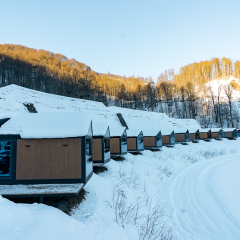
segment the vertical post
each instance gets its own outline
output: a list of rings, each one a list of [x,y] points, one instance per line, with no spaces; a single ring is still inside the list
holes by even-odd
[[[42,203],[43,205],[43,196],[40,196],[39,199],[39,203]]]

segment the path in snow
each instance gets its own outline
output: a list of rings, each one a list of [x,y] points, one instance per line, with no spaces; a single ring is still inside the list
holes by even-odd
[[[239,173],[240,165],[239,154],[232,154],[201,162],[194,164],[178,174],[173,181],[171,187],[171,200],[174,210],[173,216],[178,237],[185,240],[201,240],[235,240],[240,239],[240,212],[239,208],[240,196],[240,178]]]

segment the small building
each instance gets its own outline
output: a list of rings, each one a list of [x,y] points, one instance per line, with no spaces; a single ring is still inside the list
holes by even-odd
[[[124,127],[111,127],[110,129],[111,133],[110,138],[110,153],[112,158],[127,154],[127,135],[126,128]]]
[[[178,129],[176,130],[176,129],[174,130],[175,136],[175,142],[178,143],[184,143],[189,142],[189,131],[185,129],[186,130],[182,129]]]
[[[163,146],[170,146],[175,145],[175,132],[172,130],[167,129],[163,129],[162,131],[161,129],[162,135],[162,142]]]
[[[91,147],[93,159],[93,166],[100,166],[109,162],[111,158],[110,155],[110,131],[108,126],[104,123],[97,123],[93,122],[93,134],[92,149]]]
[[[222,128],[212,128],[211,131],[211,137],[215,139],[219,139],[223,138],[223,132]]]
[[[161,147],[162,147],[162,134],[160,130],[152,129],[144,129],[144,149],[157,149]]]
[[[27,113],[14,116],[0,127],[0,144],[1,148],[0,153],[0,195],[11,197],[24,196],[33,196],[37,197],[50,196],[66,196],[77,195],[85,184],[89,181],[93,173],[92,155],[90,150],[92,138],[92,124],[91,119],[87,114],[83,116],[82,114],[76,113]]]
[[[212,138],[211,133],[211,129],[208,128],[202,129],[203,128],[199,129],[199,139],[202,140],[208,140]]]
[[[138,129],[130,129],[128,130],[127,131],[127,151],[130,152],[139,152],[144,150],[144,141],[143,132]]]
[[[199,139],[200,139],[200,136],[199,129],[190,129],[189,132],[189,140],[195,142]]]
[[[224,128],[223,131],[223,137],[225,138],[232,139],[236,139],[238,137],[238,133],[236,128]]]

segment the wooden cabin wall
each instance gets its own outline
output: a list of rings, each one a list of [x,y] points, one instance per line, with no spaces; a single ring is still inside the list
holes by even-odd
[[[228,138],[232,138],[233,137],[232,132],[225,132],[225,137]]]
[[[127,138],[127,150],[136,150],[137,149],[136,138],[132,137],[134,138]]]
[[[185,134],[175,134],[175,140],[176,142],[180,142],[185,141]]]
[[[16,169],[16,180],[29,180],[52,179],[77,179],[81,178],[81,157],[82,153],[81,144],[81,138],[68,138],[64,139],[27,139],[29,140],[21,139],[17,139],[17,146]]]
[[[196,138],[196,134],[194,133],[190,133],[189,136],[190,141],[191,140],[195,140]]]
[[[100,161],[104,160],[102,158],[102,140],[104,139],[100,138],[94,138],[93,141],[93,162],[96,161]]]
[[[199,133],[200,139],[207,139],[208,137],[208,133]]]
[[[212,138],[218,138],[219,136],[218,132],[212,132]]]
[[[155,137],[144,137],[144,147],[155,147],[156,145],[156,141]]]
[[[111,138],[110,141],[110,152],[114,154],[114,153],[118,153],[122,152],[120,150],[120,138]]]
[[[170,144],[170,136],[168,135],[163,135],[162,138],[162,143],[165,144]]]

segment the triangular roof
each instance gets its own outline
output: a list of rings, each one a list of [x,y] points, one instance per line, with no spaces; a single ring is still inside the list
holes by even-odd
[[[221,128],[211,128],[211,132],[218,132],[223,129]]]
[[[223,131],[226,132],[231,132],[237,129],[235,128],[223,128]]]
[[[127,130],[127,136],[130,137],[136,137],[140,135],[142,133],[143,135],[143,132],[141,130],[137,129],[131,129],[133,128]]]
[[[88,135],[92,135],[92,125],[90,115],[86,114],[69,112],[63,113],[27,113],[19,114],[14,116],[4,124],[2,126],[0,129],[0,134],[6,135],[11,134],[19,134],[23,138],[58,138],[79,137]]]
[[[207,132],[211,131],[211,129],[209,128],[200,128],[199,131],[200,132],[204,133]]]

